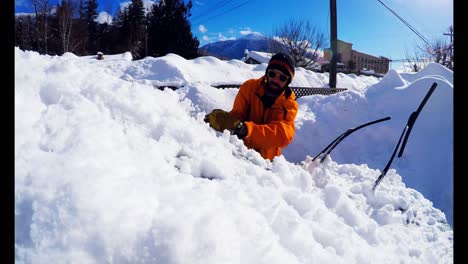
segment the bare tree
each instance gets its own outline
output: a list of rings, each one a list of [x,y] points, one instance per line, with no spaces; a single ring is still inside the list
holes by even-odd
[[[421,48],[428,56],[431,60],[435,62],[445,66],[448,68],[453,70],[453,53],[454,49],[453,42],[453,34],[454,36],[453,26],[448,27],[449,33],[445,33],[442,35],[446,35],[450,36],[450,42],[447,42],[447,40],[442,38],[437,39],[428,45]]]
[[[273,35],[270,39],[270,47],[272,52],[286,52],[292,57],[297,67],[302,67],[307,68],[312,66],[319,56],[319,50],[323,50],[327,43],[326,39],[323,33],[310,25],[309,21],[291,19],[280,26],[273,31]]]
[[[426,46],[426,50],[427,54],[429,54],[436,63],[439,63],[444,65],[446,60],[447,60],[447,54],[446,50],[447,44],[441,38],[436,40],[430,45],[432,46]]]
[[[141,58],[146,55],[145,44],[145,36],[146,30],[145,26],[147,25],[146,18],[146,11],[144,5],[143,0],[131,0],[131,1],[128,7],[128,12],[129,18],[128,22],[129,28],[127,45],[128,49],[132,54],[136,58]]]
[[[453,60],[454,47],[453,44],[453,28],[451,25],[449,28],[450,33],[444,33],[444,35],[449,35],[451,38],[449,43],[445,39],[441,38],[435,40],[431,43],[421,45],[417,45],[411,59],[407,59],[410,68],[414,71],[418,71],[426,66],[430,62],[435,62],[445,66],[446,67],[453,70],[454,61]],[[409,58],[408,53],[405,52],[406,57]]]
[[[72,31],[73,21],[74,16],[77,6],[76,0],[63,0],[61,5],[58,6],[57,11],[57,17],[59,29],[60,40],[62,45],[62,49],[63,53],[71,51],[70,46],[70,39]]]
[[[430,54],[434,61],[447,67],[448,68],[453,70],[453,57],[452,53],[453,47],[453,43],[448,43],[443,39],[439,39],[433,42],[431,46],[426,47],[428,55],[429,54]]]
[[[48,25],[50,14],[51,16],[52,7],[50,4],[49,0],[32,0],[32,2],[34,9],[36,20],[36,26],[38,31],[40,32],[38,42],[43,53],[47,54],[48,50],[48,38],[50,37]]]
[[[406,61],[404,65],[405,71],[414,72],[418,72],[422,69],[426,67],[431,61],[427,56],[425,49],[421,48],[420,46],[416,46],[411,54],[407,50],[405,47],[405,53]]]

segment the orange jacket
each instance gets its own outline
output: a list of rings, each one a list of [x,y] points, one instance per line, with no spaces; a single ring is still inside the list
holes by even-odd
[[[264,87],[266,83],[264,76],[258,79],[252,79],[248,80],[242,84],[236,97],[230,114],[244,122],[247,127],[248,133],[243,139],[245,145],[259,152],[263,158],[272,160],[276,156],[281,155],[281,149],[288,145],[293,139],[295,132],[294,122],[298,109],[298,104],[295,100],[295,93],[288,87],[276,99],[271,107],[264,109],[261,99],[265,92]]]

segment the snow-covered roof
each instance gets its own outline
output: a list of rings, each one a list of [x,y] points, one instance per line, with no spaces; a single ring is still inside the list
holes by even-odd
[[[257,51],[249,51],[249,52],[245,58],[244,62],[245,61],[249,59],[250,58],[251,58],[260,63],[268,63],[272,56],[272,53],[261,52]]]

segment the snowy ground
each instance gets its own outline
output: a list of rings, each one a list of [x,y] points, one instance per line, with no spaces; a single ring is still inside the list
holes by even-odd
[[[176,55],[132,61],[125,54],[105,55],[104,61],[69,54],[51,57],[15,49],[15,263],[133,263],[453,263],[453,231],[447,223],[446,216],[453,204],[453,72],[434,64],[417,74],[409,75],[392,71],[382,78],[338,74],[338,85],[350,90],[331,96],[310,96],[297,99],[300,106],[294,142],[284,150],[284,155],[271,162],[263,159],[234,136],[212,130],[203,121],[203,116],[214,108],[230,109],[238,89],[215,89],[209,84],[240,83],[249,78],[259,78],[267,65],[247,65],[240,61],[221,61],[210,56],[188,61]],[[396,160],[375,192],[370,189],[386,163],[411,112],[415,111],[433,81],[439,84],[418,118],[402,158]],[[343,141],[323,164],[310,159],[346,129],[389,115],[391,120],[362,129]],[[328,75],[298,69],[292,86],[326,86]],[[182,89],[161,91],[152,87],[159,84],[184,85]]]

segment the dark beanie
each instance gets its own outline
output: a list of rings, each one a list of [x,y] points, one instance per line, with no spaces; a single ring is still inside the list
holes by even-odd
[[[295,74],[294,63],[291,57],[283,53],[278,53],[274,55],[273,55],[270,60],[266,69],[266,73],[269,69],[274,69],[278,70],[282,72],[289,77],[288,83],[290,83]]]

